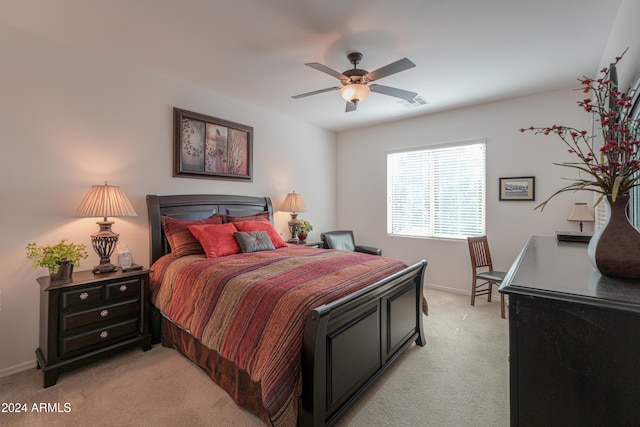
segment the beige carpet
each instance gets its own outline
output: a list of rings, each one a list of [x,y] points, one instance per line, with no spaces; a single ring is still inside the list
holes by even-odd
[[[425,293],[429,301],[430,314],[424,321],[428,344],[424,348],[412,346],[338,423],[339,427],[402,426],[492,426],[509,426],[508,367],[508,322],[500,318],[498,302],[477,301],[475,308],[469,305],[469,297],[426,288]],[[136,349],[61,375],[56,385],[46,389],[42,389],[42,373],[34,368],[0,379],[0,410],[12,409],[9,404],[26,404],[26,413],[0,412],[0,426],[210,426],[239,427],[264,426],[259,419],[241,409],[198,368],[173,350],[158,345],[146,353]],[[46,412],[38,409],[61,411]]]

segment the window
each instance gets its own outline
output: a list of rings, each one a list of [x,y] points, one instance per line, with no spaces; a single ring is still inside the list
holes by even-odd
[[[387,232],[392,235],[420,237],[455,238],[463,238],[485,234],[485,140],[476,140],[462,143],[420,148],[387,154],[387,200]]]

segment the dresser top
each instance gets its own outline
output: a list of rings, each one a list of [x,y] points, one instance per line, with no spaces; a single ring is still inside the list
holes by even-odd
[[[113,280],[124,279],[137,276],[151,272],[149,269],[142,268],[142,269],[126,271],[124,272],[120,269],[113,272],[97,274],[90,270],[78,271],[74,271],[70,279],[51,281],[50,276],[44,276],[37,278],[37,281],[43,291],[76,286],[100,282],[107,280]]]
[[[626,307],[634,311],[640,311],[640,280],[610,278],[602,275],[593,267],[587,256],[587,245],[583,243],[560,242],[554,237],[533,236],[529,239],[509,270],[499,290],[504,293],[526,295],[601,305],[610,305],[619,308]]]

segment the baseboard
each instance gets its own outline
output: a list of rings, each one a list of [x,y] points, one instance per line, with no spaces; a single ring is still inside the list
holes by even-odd
[[[1,378],[20,372],[30,369],[34,368],[38,365],[35,359],[31,361],[24,362],[20,364],[0,370],[0,378]]]
[[[449,287],[440,285],[430,284],[425,283],[423,286],[425,288],[429,288],[443,291],[461,294],[468,295],[470,295],[469,291],[462,290],[458,288]]]
[[[431,288],[432,289],[443,291],[460,294],[465,295],[470,297],[470,290],[462,290],[458,288],[449,287],[440,285],[430,284],[424,283],[423,287],[427,289]],[[496,288],[496,291],[492,292],[492,300],[499,302],[500,295]]]

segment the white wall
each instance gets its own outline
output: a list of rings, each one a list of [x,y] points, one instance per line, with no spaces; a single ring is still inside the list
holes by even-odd
[[[310,239],[318,239],[320,230],[335,228],[335,134],[321,129],[239,103],[153,73],[101,58],[4,25],[0,25],[0,144],[2,151],[0,166],[2,226],[0,244],[0,376],[35,365],[35,350],[38,344],[39,292],[35,279],[48,273],[45,269],[32,270],[24,249],[28,242],[53,243],[64,237],[87,245],[91,255],[79,268],[88,270],[99,261],[91,249],[90,234],[97,230],[96,219],[72,218],[73,212],[91,185],[109,182],[122,188],[139,214],[132,218],[116,218],[113,228],[129,246],[136,262],[148,266],[148,238],[145,194],[219,193],[270,196],[277,210],[287,192],[295,190],[303,195],[309,211],[300,215],[315,226]],[[172,177],[172,110],[174,106],[255,127],[253,183]],[[287,213],[276,213],[276,227],[287,236]],[[299,154],[302,150],[309,160],[304,162]]]
[[[631,85],[636,78],[640,77],[640,48],[639,44],[640,36],[640,27],[637,23],[637,20],[640,15],[640,2],[636,0],[623,0],[621,4],[609,38],[602,57],[599,69],[606,67],[613,61],[615,57],[620,56],[628,47],[628,50],[617,67],[619,83],[620,88],[626,91]]]
[[[431,286],[469,292],[471,277],[470,261],[466,241],[392,237],[386,235],[386,154],[389,150],[481,138],[487,138],[487,231],[495,268],[507,270],[530,235],[554,235],[556,230],[577,230],[577,224],[566,221],[573,202],[590,202],[589,194],[571,193],[555,198],[542,213],[533,208],[566,183],[561,181],[560,176],[571,176],[571,171],[565,168],[553,166],[551,162],[572,161],[560,138],[518,132],[521,127],[563,124],[590,130],[589,116],[576,105],[581,93],[568,89],[471,107],[363,129],[340,133],[338,137],[338,227],[354,229],[359,242],[382,247],[385,254],[411,263],[423,258],[429,262],[425,280]],[[498,201],[499,177],[536,176],[536,202]]]

